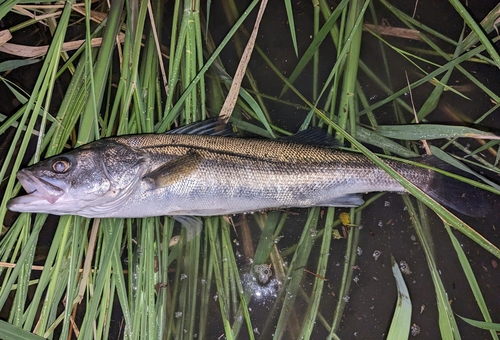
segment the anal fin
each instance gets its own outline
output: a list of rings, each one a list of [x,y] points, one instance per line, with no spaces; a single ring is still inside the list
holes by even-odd
[[[365,202],[362,198],[362,194],[360,193],[352,193],[350,194],[346,194],[341,196],[333,197],[330,199],[318,203],[317,206],[324,206],[345,207],[357,207],[363,204]]]

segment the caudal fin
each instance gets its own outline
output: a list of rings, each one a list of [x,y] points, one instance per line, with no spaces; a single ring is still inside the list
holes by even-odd
[[[445,175],[439,173],[435,173],[431,184],[425,191],[430,196],[440,203],[457,211],[468,216],[479,217],[483,217],[492,213],[492,208],[500,209],[500,196],[494,194]]]

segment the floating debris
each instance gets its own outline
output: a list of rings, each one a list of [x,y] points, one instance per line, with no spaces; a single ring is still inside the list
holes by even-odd
[[[169,247],[173,247],[173,246],[177,245],[181,238],[181,236],[179,235],[175,235],[177,236],[173,236],[170,240],[169,243]]]
[[[406,261],[400,261],[400,269],[402,273],[408,275],[412,274],[412,272],[409,267],[409,266]]]
[[[273,274],[272,270],[271,269],[269,264],[269,266],[265,264],[260,264],[262,265],[255,265],[254,267],[254,271],[257,275],[258,273],[258,278],[260,283],[265,284],[269,281],[269,279]]]
[[[411,335],[414,336],[418,336],[416,335],[420,334],[420,327],[418,325],[414,324],[411,327]]]
[[[256,265],[252,267],[251,264],[247,264],[240,271],[241,282],[245,291],[253,295],[254,298],[259,299],[265,299],[266,302],[270,298],[274,301],[281,286],[281,282],[277,279],[273,277],[273,272],[271,269],[271,265],[265,264]]]
[[[344,212],[343,212],[339,214],[339,219],[343,226],[346,226],[350,225],[350,215],[348,213]]]
[[[332,230],[332,238],[338,240],[338,239],[342,239],[344,238],[337,229],[333,229],[335,230]]]
[[[376,249],[373,253],[373,256],[375,261],[378,260],[378,259],[382,253],[381,251],[377,250]]]
[[[355,276],[353,279],[354,282],[358,285],[359,280],[360,280],[358,276]]]

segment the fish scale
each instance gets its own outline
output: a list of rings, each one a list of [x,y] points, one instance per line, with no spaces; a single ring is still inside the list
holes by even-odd
[[[362,155],[308,145],[279,141],[191,135],[146,135],[120,138],[119,142],[134,148],[139,148],[150,156],[153,171],[170,160],[191,152],[199,154],[202,160],[196,169],[188,174],[181,180],[166,187],[148,191],[140,199],[146,201],[149,208],[141,207],[140,211],[151,210],[150,215],[160,211],[165,215],[179,214],[190,215],[230,214],[263,209],[327,205],[355,206],[347,202],[340,202],[337,198],[356,193],[384,190],[395,191],[405,191],[398,183],[368,160]],[[431,172],[425,169],[409,166],[403,163],[391,163],[410,180],[424,186]],[[127,206],[114,214],[122,214],[126,211],[135,211],[134,207]],[[166,205],[175,208],[169,209],[154,203],[166,201],[173,202]]]

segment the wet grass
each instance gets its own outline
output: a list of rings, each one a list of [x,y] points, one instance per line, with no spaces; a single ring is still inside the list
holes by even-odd
[[[58,338],[106,339],[119,338],[208,339],[221,336],[227,339],[316,338],[338,339],[342,331],[342,321],[351,322],[353,317],[347,310],[350,298],[359,253],[359,242],[365,209],[382,195],[373,196],[362,207],[349,210],[353,227],[341,226],[336,209],[311,208],[298,230],[291,230],[294,218],[291,212],[271,212],[236,218],[236,228],[227,217],[204,218],[204,231],[191,240],[169,218],[125,219],[93,219],[65,215],[55,221],[42,214],[13,214],[6,211],[7,201],[21,190],[14,175],[29,160],[29,164],[97,139],[115,135],[164,132],[174,127],[218,115],[233,80],[221,52],[232,48],[240,60],[260,1],[250,1],[246,10],[239,3],[223,2],[217,21],[225,16],[228,29],[215,38],[214,3],[203,9],[197,1],[176,1],[166,9],[163,1],[137,2],[114,0],[110,9],[105,2],[67,2],[63,4],[7,1],[0,4],[0,17],[20,15],[22,23],[12,27],[14,38],[22,27],[49,27],[51,38],[46,52],[37,61],[40,67],[28,95],[12,83],[7,72],[0,79],[20,104],[1,124],[0,133],[9,139],[0,171],[4,193],[0,207],[0,219],[8,231],[0,238],[0,338],[21,339]],[[473,73],[474,60],[490,66],[491,72],[498,72],[500,59],[494,47],[494,28],[498,15],[494,9],[478,24],[459,1],[450,1],[464,21],[464,32],[455,40],[425,25],[384,0],[377,4],[369,1],[342,1],[333,9],[324,1],[312,2],[313,33],[299,28],[297,5],[285,1],[284,12],[291,34],[284,37],[292,47],[287,60],[295,66],[285,75],[272,49],[261,49],[258,38],[252,58],[262,60],[261,70],[249,65],[231,119],[239,131],[268,138],[292,134],[281,124],[289,120],[302,129],[315,124],[336,133],[336,139],[361,152],[396,179],[419,201],[401,196],[425,258],[435,294],[441,338],[460,339],[460,326],[438,268],[431,228],[445,228],[483,319],[462,318],[472,325],[490,330],[491,339],[498,339],[497,302],[484,299],[481,286],[456,235],[471,239],[477,249],[484,248],[494,258],[500,258],[499,247],[478,233],[480,222],[466,224],[384,163],[383,156],[371,152],[364,144],[378,147],[387,154],[408,157],[418,155],[420,140],[447,140],[433,154],[445,160],[454,149],[463,153],[452,160],[498,173],[498,143],[496,135],[462,125],[481,124],[495,115],[500,97]],[[471,121],[454,112],[455,126],[415,122],[433,122],[432,113],[447,93],[472,100],[490,100],[494,103]],[[245,260],[255,266],[269,263],[280,288],[262,303],[244,287],[241,269]],[[363,22],[378,23],[376,5],[390,11],[401,27],[411,29],[421,41],[418,53],[406,46],[405,41],[391,39],[372,29],[363,32]],[[410,332],[412,302],[399,272],[395,274],[400,299],[394,306],[394,316],[384,321],[389,338],[399,339]],[[408,84],[394,85],[391,79],[396,70],[392,58],[405,59],[416,74]],[[372,69],[364,63],[362,49],[366,39],[375,40],[384,70]],[[61,52],[75,25],[87,40],[70,53]],[[479,94],[460,93],[451,81],[456,72],[478,88]],[[36,256],[37,246],[47,229],[54,230],[49,250],[40,262]],[[13,61],[0,63],[1,72],[11,71],[33,63],[13,54]],[[374,101],[359,81],[361,76],[384,95]],[[278,91],[267,93],[259,75],[263,68]],[[64,96],[52,111],[56,83],[65,82]],[[426,86],[416,105],[407,98],[408,91],[416,91]],[[378,125],[388,111],[397,126]],[[343,258],[335,260],[330,255],[341,241]],[[332,280],[334,261],[341,261],[341,273]],[[498,194],[498,185],[478,183],[482,187]],[[428,207],[443,221],[429,222]],[[294,240],[285,248],[280,245],[282,236]],[[281,104],[282,115],[270,113],[276,104]],[[345,238],[333,239],[339,232],[346,231]],[[465,137],[479,141],[466,146]],[[252,312],[257,309],[267,317],[261,318]],[[242,242],[247,252],[238,253]],[[101,39],[92,47],[91,38]],[[389,270],[391,257],[385,256]],[[396,297],[396,289],[386,294]]]

